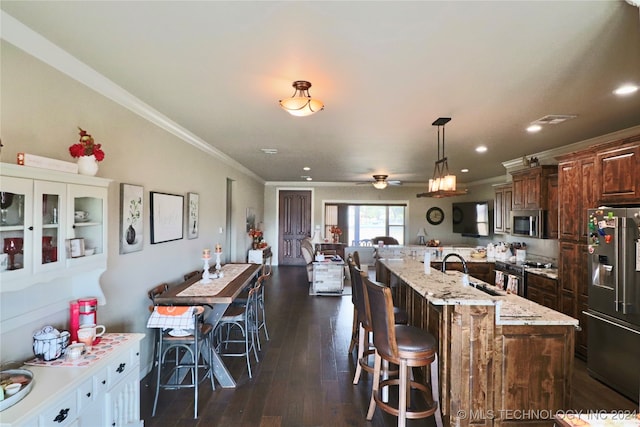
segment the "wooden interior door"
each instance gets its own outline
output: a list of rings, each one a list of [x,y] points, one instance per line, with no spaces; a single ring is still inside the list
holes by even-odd
[[[311,235],[311,191],[279,191],[279,230],[278,265],[307,265],[301,253],[300,246],[302,239]]]

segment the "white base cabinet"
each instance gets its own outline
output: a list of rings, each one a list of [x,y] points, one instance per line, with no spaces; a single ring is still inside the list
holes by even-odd
[[[34,372],[34,384],[29,394],[13,406],[0,413],[0,427],[124,427],[143,426],[143,422],[140,418],[140,341],[145,334],[123,334],[129,339],[107,356],[86,367],[47,367],[26,365],[21,368]]]

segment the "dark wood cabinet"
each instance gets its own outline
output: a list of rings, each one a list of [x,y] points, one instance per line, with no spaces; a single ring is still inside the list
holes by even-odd
[[[580,325],[580,329],[576,334],[576,344],[575,349],[576,355],[585,360],[587,359],[588,336],[588,317],[584,314],[588,309],[588,297],[590,278],[590,273],[587,267],[588,245],[581,243],[578,247],[578,256],[583,268],[580,267],[577,285],[577,316]]]
[[[632,143],[624,146],[599,151],[596,156],[596,161],[597,173],[600,178],[598,189],[598,197],[602,203],[637,203],[640,199],[640,143]]]
[[[595,171],[595,161],[592,153],[561,161],[558,167],[558,195],[559,239],[576,242],[580,241],[586,242],[587,232],[587,209],[597,206],[598,202],[596,194],[597,182]]]
[[[586,270],[586,257],[583,262],[580,262],[578,244],[571,242],[560,242],[558,271],[559,281],[559,306],[557,310],[572,317],[577,318],[577,284],[581,277],[580,270]]]
[[[513,188],[511,184],[502,184],[494,188],[495,193],[494,204],[494,233],[510,233],[511,229],[511,218],[510,220],[511,212]]]
[[[542,276],[535,274],[526,273],[527,297],[526,298],[539,304],[550,308],[554,310],[558,310],[558,280]]]
[[[539,166],[514,172],[512,174],[513,195],[512,206],[512,210],[525,209],[549,209],[548,190],[548,182],[550,175],[556,174],[557,170],[556,166],[544,165],[546,166]]]
[[[549,176],[547,183],[547,187],[548,201],[546,213],[546,225],[547,225],[545,233],[547,238],[558,239],[558,173]]]

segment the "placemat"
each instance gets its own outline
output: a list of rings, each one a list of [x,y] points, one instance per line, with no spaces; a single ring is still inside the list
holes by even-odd
[[[223,274],[223,278],[212,278],[210,283],[204,284],[199,281],[188,287],[188,288],[177,294],[178,297],[182,297],[186,296],[190,297],[203,296],[211,296],[216,295],[224,289],[229,283],[242,274],[245,270],[254,264],[226,264],[221,267]]]
[[[45,361],[35,358],[24,363],[27,365],[49,367],[86,367],[109,355],[124,343],[131,339],[127,334],[115,333],[105,333],[101,338],[100,342],[92,347],[91,351],[84,353],[80,358],[73,360],[66,360],[64,355],[58,359],[50,361]]]

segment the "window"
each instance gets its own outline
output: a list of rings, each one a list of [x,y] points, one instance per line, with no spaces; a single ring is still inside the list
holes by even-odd
[[[325,236],[331,225],[337,225],[343,230],[344,242],[354,246],[376,244],[370,240],[379,236],[391,236],[398,240],[399,244],[404,244],[404,236],[406,212],[406,205],[385,205],[363,204],[358,205],[344,204],[326,204],[325,209]]]

